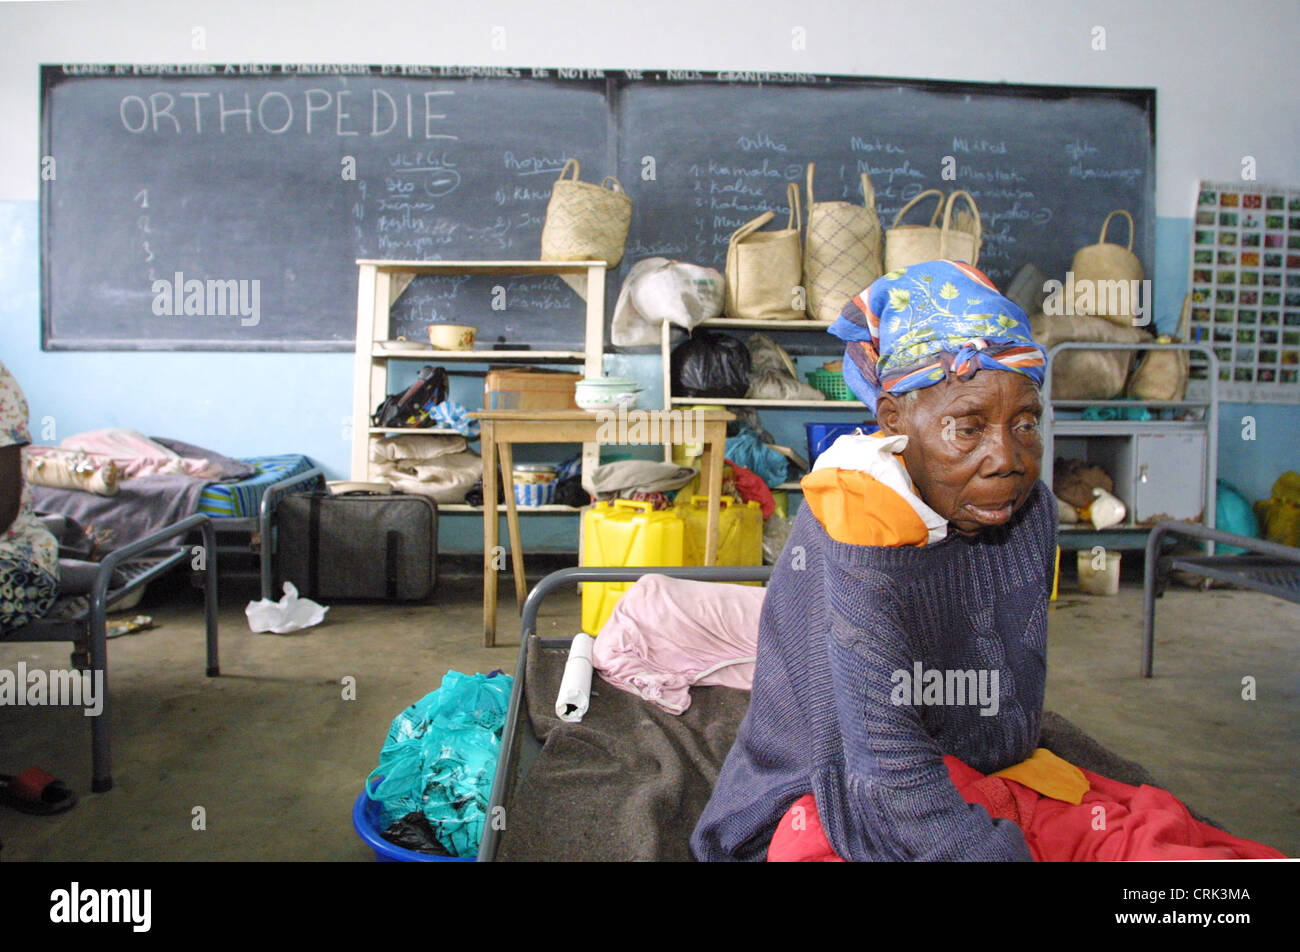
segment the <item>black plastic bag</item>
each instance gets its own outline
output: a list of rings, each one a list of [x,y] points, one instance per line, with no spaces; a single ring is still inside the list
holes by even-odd
[[[453,855],[438,840],[428,819],[422,812],[415,811],[396,821],[380,834],[385,840],[405,849],[441,856],[449,856]]]
[[[744,342],[734,337],[697,329],[671,353],[671,369],[673,393],[679,396],[704,397],[744,398],[749,388],[751,364],[750,353]]]

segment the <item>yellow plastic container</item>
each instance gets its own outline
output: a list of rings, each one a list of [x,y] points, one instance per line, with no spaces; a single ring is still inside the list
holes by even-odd
[[[722,566],[762,565],[763,522],[760,503],[753,501],[743,503],[733,497],[722,497],[719,515],[719,536],[716,564]],[[691,495],[688,501],[678,503],[674,508],[685,524],[684,565],[705,565],[708,495]],[[744,584],[760,585],[759,581]]]
[[[652,503],[630,500],[615,500],[611,503],[598,502],[582,514],[583,566],[601,567],[683,566],[685,523],[674,510],[654,510]],[[582,587],[582,630],[593,636],[598,635],[620,597],[633,583],[584,583]]]

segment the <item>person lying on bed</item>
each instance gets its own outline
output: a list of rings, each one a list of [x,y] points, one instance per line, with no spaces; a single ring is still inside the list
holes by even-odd
[[[21,449],[31,441],[28,429],[28,407],[22,391],[5,366],[0,362],[0,631],[15,628],[47,613],[54,603],[58,579],[58,545],[53,536],[39,524],[32,512],[29,493],[24,484]]]
[[[699,860],[1017,860],[1109,857],[1104,850],[1124,848],[1119,836],[1103,849],[1086,798],[1103,796],[1089,787],[1105,781],[1037,748],[1044,701],[1048,599],[1055,565],[1057,505],[1050,489],[1040,481],[1043,350],[1033,342],[1025,315],[972,266],[939,260],[888,273],[848,304],[829,332],[846,340],[845,383],[875,412],[881,432],[839,438],[802,482],[805,502],[770,582],[761,613],[752,701],[690,842]],[[1053,825],[1039,843],[1037,821]],[[1007,777],[984,777],[1009,768]]]

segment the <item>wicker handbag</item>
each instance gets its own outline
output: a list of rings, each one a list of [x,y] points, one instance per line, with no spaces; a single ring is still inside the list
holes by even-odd
[[[1132,251],[1135,229],[1134,220],[1129,212],[1121,209],[1113,211],[1106,217],[1101,230],[1098,243],[1080,248],[1074,256],[1072,266],[1075,288],[1090,287],[1094,303],[1089,309],[1084,298],[1082,307],[1076,302],[1075,311],[1105,318],[1119,324],[1132,324],[1135,313],[1133,295],[1127,292],[1114,298],[1104,290],[1112,286],[1101,282],[1122,282],[1141,281],[1144,277],[1144,270],[1140,260]],[[1116,215],[1125,217],[1130,227],[1128,246],[1107,242],[1107,231],[1112,220]]]
[[[883,273],[881,226],[875,206],[874,190],[867,173],[861,175],[864,205],[841,201],[816,202],[813,195],[814,164],[809,163],[806,175],[808,214],[803,261],[803,281],[807,294],[807,315],[815,320],[834,321],[849,300],[868,286]]]
[[[968,262],[973,267],[978,265],[982,239],[982,225],[979,210],[972,196],[965,190],[956,190],[949,195],[945,203],[938,258]],[[969,211],[955,212],[957,200],[962,198],[969,206]]]
[[[774,212],[766,212],[736,230],[731,237],[727,255],[725,281],[726,287],[725,317],[744,320],[798,320],[806,317],[803,309],[795,310],[796,292],[802,282],[802,254],[799,225],[801,216],[799,190],[796,184],[789,183],[787,193],[791,208],[786,229],[764,232],[758,230],[774,218]]]
[[[982,227],[978,208],[972,196],[964,190],[953,191],[945,200],[940,189],[930,189],[919,194],[900,209],[891,228],[886,233],[885,256],[885,270],[891,271],[927,261],[942,259],[960,260],[977,267],[982,237]],[[941,199],[928,225],[899,225],[900,220],[915,204],[932,195]],[[953,215],[958,198],[964,199],[970,207],[970,212],[963,211]]]
[[[541,236],[541,260],[549,261],[602,260],[612,267],[621,261],[631,220],[632,202],[616,177],[608,176],[598,185],[579,181],[580,165],[577,159],[570,159],[565,164],[553,187]],[[562,275],[563,279],[581,295],[585,297],[587,275]]]
[[[885,233],[884,258],[884,267],[887,272],[897,270],[910,265],[939,258],[941,232],[938,224],[944,205],[943,193],[937,189],[930,189],[920,193],[904,205],[897,214],[892,225]],[[928,225],[904,225],[900,223],[905,215],[915,206],[932,195],[939,201]]]

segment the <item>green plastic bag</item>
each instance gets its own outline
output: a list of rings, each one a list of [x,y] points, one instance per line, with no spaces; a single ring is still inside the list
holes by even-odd
[[[401,712],[392,723],[377,766],[367,779],[366,788],[371,799],[381,802],[383,829],[415,810],[424,812],[442,845],[455,857],[475,856],[481,839],[513,681],[508,675],[468,675],[449,670],[440,687]]]

